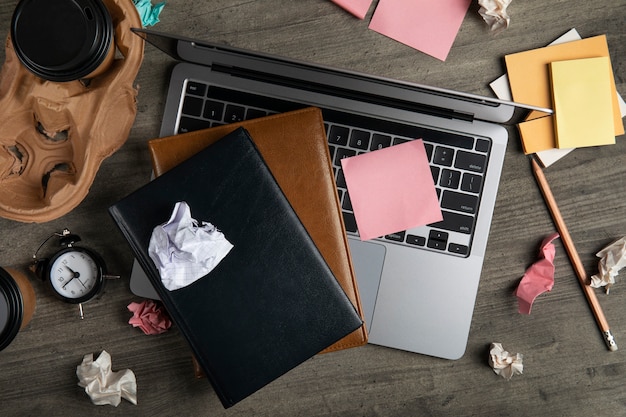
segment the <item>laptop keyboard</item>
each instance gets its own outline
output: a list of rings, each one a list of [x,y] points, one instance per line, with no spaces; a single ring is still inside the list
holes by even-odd
[[[358,236],[358,230],[341,166],[341,159],[416,139],[423,139],[443,216],[443,221],[385,236],[377,240],[465,257],[469,255],[491,143],[488,139],[374,118],[322,108],[333,167],[347,234]],[[304,108],[308,105],[212,86],[196,81],[187,81],[178,126],[178,134],[219,125],[257,118],[271,114]]]

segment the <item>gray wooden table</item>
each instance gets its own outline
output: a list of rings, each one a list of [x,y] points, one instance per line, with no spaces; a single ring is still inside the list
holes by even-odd
[[[66,226],[82,235],[84,242],[104,255],[111,271],[123,277],[109,283],[103,298],[85,305],[86,319],[78,321],[75,308],[59,302],[33,280],[39,301],[33,321],[0,356],[0,415],[73,415],[290,416],[303,415],[388,416],[626,416],[626,283],[621,276],[608,297],[597,292],[621,350],[608,353],[560,241],[556,241],[556,283],[553,291],[539,297],[530,316],[519,315],[513,291],[526,268],[535,260],[538,243],[555,229],[534,180],[514,130],[508,149],[466,355],[458,361],[443,360],[371,345],[335,353],[316,356],[231,409],[224,410],[207,381],[194,379],[189,350],[177,328],[158,336],[147,336],[128,324],[127,303],[141,300],[130,292],[128,281],[132,260],[130,250],[105,211],[108,206],[148,181],[151,166],[145,142],[158,135],[171,59],[148,45],[139,77],[138,115],[128,140],[120,150],[104,162],[86,199],[68,215],[44,224],[28,224],[1,219],[0,265],[24,268],[37,245],[49,234]],[[509,9],[512,19],[510,29],[492,37],[473,3],[446,62],[442,62],[367,29],[368,19],[361,22],[327,0],[201,1],[169,0],[155,29],[377,75],[485,95],[493,95],[487,84],[504,72],[503,55],[546,45],[574,26],[583,37],[607,34],[618,91],[626,95],[626,0],[558,0],[514,0]],[[620,137],[615,146],[579,149],[545,171],[588,273],[596,273],[596,251],[626,233],[626,138]],[[85,354],[105,349],[112,355],[114,371],[129,368],[136,372],[139,405],[94,406],[76,382],[75,369]],[[509,350],[524,354],[524,374],[507,381],[495,375],[487,364],[488,345],[497,340]],[[0,34],[5,37],[16,1],[0,0]]]

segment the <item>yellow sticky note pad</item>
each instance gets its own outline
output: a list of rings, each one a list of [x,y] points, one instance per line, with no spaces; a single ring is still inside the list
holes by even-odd
[[[615,144],[615,133],[613,121],[613,110],[611,81],[609,77],[610,69],[610,63],[607,57],[580,59],[553,62],[549,64],[552,89],[552,97],[554,108],[554,125],[556,144],[557,148],[569,148]]]

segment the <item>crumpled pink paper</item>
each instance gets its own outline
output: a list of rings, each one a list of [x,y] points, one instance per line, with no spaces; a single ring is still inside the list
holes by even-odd
[[[137,387],[135,374],[129,369],[115,372],[111,371],[112,365],[111,357],[109,353],[104,350],[94,362],[92,353],[85,355],[81,364],[77,366],[76,373],[79,380],[79,386],[84,388],[94,405],[112,405],[117,407],[123,398],[137,406]]]
[[[514,294],[518,297],[519,311],[522,314],[530,314],[534,300],[539,295],[552,289],[554,284],[554,276],[555,268],[553,263],[555,255],[555,248],[552,241],[560,236],[557,232],[544,239],[541,245],[537,261],[527,269]]]
[[[139,327],[145,334],[150,335],[161,334],[168,330],[171,326],[171,321],[167,313],[160,304],[152,300],[146,300],[140,303],[132,302],[126,308],[133,313],[133,317],[131,317],[128,323],[135,327]]]

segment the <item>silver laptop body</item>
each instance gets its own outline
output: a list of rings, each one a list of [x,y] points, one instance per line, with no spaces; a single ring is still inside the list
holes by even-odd
[[[387,146],[385,140],[391,137],[391,145],[402,140],[418,139],[422,134],[435,136],[428,153],[446,224],[431,225],[364,242],[351,230],[353,222],[348,211],[344,214],[352,256],[368,329],[370,343],[448,359],[459,359],[465,352],[508,136],[507,130],[501,125],[519,122],[532,109],[551,114],[551,110],[340,70],[137,28],[136,33],[179,61],[172,71],[160,135],[166,136],[232,121],[309,106],[322,108],[329,139],[329,148],[336,163],[338,188],[345,207],[350,208],[348,197],[340,190],[341,174],[337,161],[342,157]],[[137,295],[148,298],[159,298],[136,261],[131,276],[131,291]],[[220,100],[225,102],[221,108],[223,120],[216,120]],[[358,134],[369,133],[369,142],[364,145]],[[191,109],[193,114],[186,117],[180,113]],[[470,157],[470,162],[461,162],[461,155]],[[348,149],[354,140],[357,150]]]

